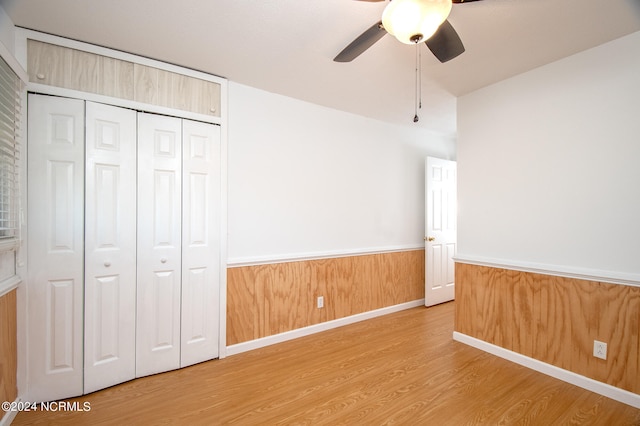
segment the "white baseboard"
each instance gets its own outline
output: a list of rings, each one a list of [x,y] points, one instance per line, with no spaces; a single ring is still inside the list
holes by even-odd
[[[10,426],[13,420],[14,420],[18,413],[18,411],[9,411],[3,414],[5,415],[0,419],[0,426]],[[14,402],[18,404],[21,400],[22,399],[18,396]],[[4,412],[0,410],[0,415]]]
[[[305,327],[274,335],[232,345],[226,347],[226,355],[229,356],[283,342],[316,333],[384,315],[420,306],[424,306],[424,299],[417,300],[362,313]]]
[[[626,404],[636,408],[640,408],[640,395],[595,380],[523,355],[492,344],[458,332],[453,332],[453,339],[457,341],[474,347],[497,356],[542,373],[593,392]]]

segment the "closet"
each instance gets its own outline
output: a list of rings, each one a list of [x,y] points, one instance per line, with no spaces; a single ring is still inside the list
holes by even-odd
[[[220,129],[218,125],[144,112],[83,100],[43,95],[28,94],[28,234],[29,282],[27,301],[28,399],[32,401],[51,400],[81,395],[138,377],[183,367],[218,357],[220,309],[220,247],[221,185]]]

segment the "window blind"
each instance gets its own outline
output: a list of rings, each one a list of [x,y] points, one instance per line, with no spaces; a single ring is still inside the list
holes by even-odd
[[[19,206],[19,168],[20,150],[19,139],[20,135],[21,101],[22,82],[5,61],[0,57],[0,241],[18,237],[18,230],[19,222],[18,218]]]

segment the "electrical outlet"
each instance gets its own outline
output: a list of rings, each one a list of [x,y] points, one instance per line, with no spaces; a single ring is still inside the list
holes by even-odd
[[[593,356],[601,359],[606,360],[607,356],[607,343],[594,340],[594,343]]]
[[[319,296],[318,298],[317,296],[317,308],[323,308],[324,306],[324,300],[323,296]]]

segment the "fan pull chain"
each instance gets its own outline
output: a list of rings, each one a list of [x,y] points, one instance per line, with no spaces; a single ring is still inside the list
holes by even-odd
[[[417,113],[422,106],[421,83],[421,52],[419,48],[419,43],[416,43],[416,55],[415,78],[415,104],[414,102],[415,109],[415,113],[413,119],[414,123],[419,121],[419,117]]]
[[[421,69],[421,49],[418,48],[418,62],[419,66],[418,75],[419,81],[418,85],[419,95],[419,101],[418,108],[421,109],[422,107],[422,96]]]

